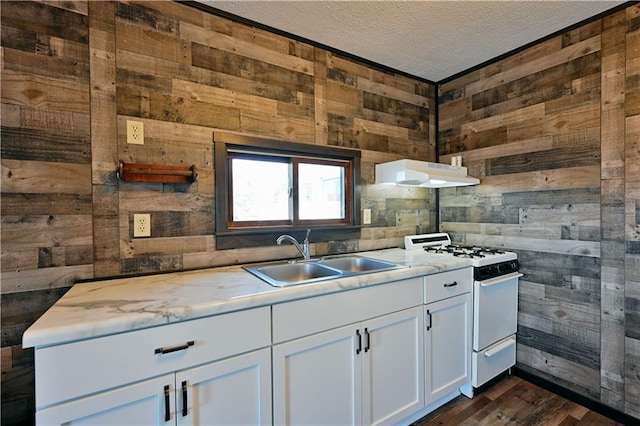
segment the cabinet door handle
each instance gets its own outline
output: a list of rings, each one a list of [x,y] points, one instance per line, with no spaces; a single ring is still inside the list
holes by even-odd
[[[366,338],[366,343],[364,351],[367,352],[370,350],[370,342],[371,344],[370,338],[370,334],[367,328],[365,328],[364,331]]]
[[[356,330],[356,334],[358,341],[358,346],[356,350],[356,354],[360,354],[360,353],[362,349],[362,340],[361,335],[359,331],[359,329]]]
[[[194,341],[188,341],[183,345],[165,348],[166,347],[162,347],[155,349],[154,353],[157,354],[166,354],[178,351],[185,350],[192,346],[194,346]]]
[[[446,288],[450,287],[454,287],[458,285],[457,281],[455,281],[451,283],[445,283],[444,286]]]
[[[184,417],[188,415],[187,393],[187,381],[183,381],[182,384],[182,416]]]
[[[428,332],[432,327],[432,316],[429,309],[428,311],[427,309],[427,314],[429,321],[429,322],[426,328]]]
[[[170,404],[170,386],[165,384],[164,388],[164,392],[165,412],[165,422],[167,422],[171,420]]]

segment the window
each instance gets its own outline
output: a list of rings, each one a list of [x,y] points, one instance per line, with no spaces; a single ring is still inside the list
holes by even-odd
[[[316,242],[322,233],[330,239],[354,238],[354,229],[359,223],[355,179],[359,170],[359,151],[299,144],[223,134],[215,134],[216,175],[216,240],[218,248],[226,248],[225,242],[241,235],[243,244],[256,245],[273,244],[273,236],[300,229],[313,228]],[[239,239],[228,247],[239,247]]]

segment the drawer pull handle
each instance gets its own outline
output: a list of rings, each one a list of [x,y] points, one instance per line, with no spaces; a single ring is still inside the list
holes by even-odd
[[[362,349],[362,340],[361,335],[359,331],[359,329],[356,330],[356,334],[358,341],[358,346],[356,350],[356,354],[360,354],[360,353]]]
[[[188,349],[190,346],[194,346],[194,341],[188,341],[183,345],[165,348],[163,347],[155,349],[154,353],[157,354],[166,354],[174,352]]]
[[[370,350],[370,342],[371,344],[370,334],[367,328],[365,328],[364,331],[366,338],[366,343],[364,351],[367,352]]]
[[[485,358],[486,357],[491,357],[515,345],[516,341],[515,339],[508,339],[492,347],[484,353]]]
[[[444,286],[445,288],[454,287],[458,285],[457,281],[455,281],[451,283],[445,283]]]
[[[182,411],[182,416],[185,417],[188,415],[187,393],[187,381],[183,381],[182,384],[182,400],[183,404]]]
[[[170,421],[171,417],[170,408],[170,386],[165,384],[164,388],[164,392],[165,412],[165,422],[166,422]]]

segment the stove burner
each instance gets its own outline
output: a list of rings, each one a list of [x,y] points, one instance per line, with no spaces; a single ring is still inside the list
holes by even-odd
[[[486,256],[477,252],[473,252],[457,251],[453,251],[452,253],[454,257],[471,258],[482,258]]]
[[[448,246],[428,246],[423,248],[425,251],[431,253],[451,253],[451,251],[447,248]]]
[[[486,247],[454,245],[440,246],[425,246],[424,249],[425,251],[433,253],[449,253],[453,254],[458,253],[473,254],[473,255],[482,257],[484,255],[496,255],[505,253],[505,251],[500,249]]]

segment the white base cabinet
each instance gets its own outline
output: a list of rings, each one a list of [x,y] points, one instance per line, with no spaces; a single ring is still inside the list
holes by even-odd
[[[471,382],[472,325],[471,284],[471,268],[426,276],[426,287],[427,303],[425,307],[425,352],[426,374],[425,381],[426,391],[425,400],[428,405]]]
[[[270,349],[263,349],[248,354],[125,386],[37,411],[37,424],[48,425],[244,425],[271,424]]]
[[[351,425],[393,423],[420,409],[424,405],[423,378],[423,312],[421,307],[413,308],[276,345],[273,350],[274,394],[274,424],[281,425],[315,424],[320,425],[338,424]]]
[[[362,425],[398,422],[424,406],[424,382],[423,277],[419,277],[381,285],[273,305],[273,342],[274,424],[281,425],[318,424]]]
[[[36,422],[40,425],[85,424],[94,425],[223,425],[270,424],[272,420],[271,401],[270,307],[254,309],[54,346],[36,349]]]

